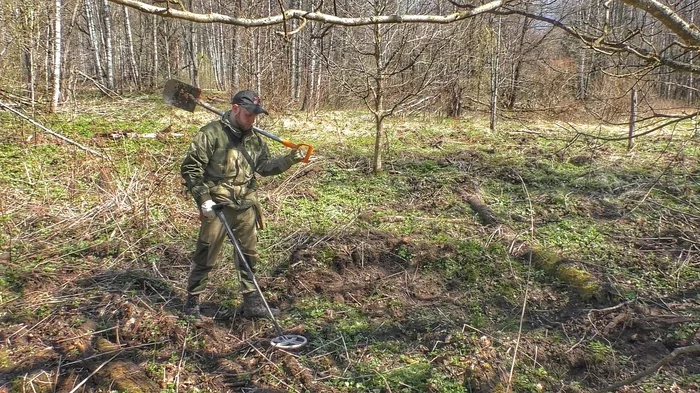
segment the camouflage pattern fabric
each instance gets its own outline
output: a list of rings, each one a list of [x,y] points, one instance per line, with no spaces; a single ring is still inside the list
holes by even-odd
[[[210,199],[217,203],[231,203],[222,210],[252,268],[258,263],[256,221],[258,220],[256,209],[250,207],[258,204],[255,187],[255,173],[265,176],[277,175],[285,171],[300,160],[293,150],[289,155],[272,158],[264,140],[252,131],[244,132],[229,121],[230,111],[223,114],[221,119],[213,121],[201,128],[194,137],[181,166],[181,174],[198,206]],[[208,219],[203,216],[187,286],[188,294],[201,293],[206,288],[210,271],[215,267],[226,234],[223,225],[218,218]],[[240,261],[235,257],[241,281],[241,290],[245,293],[255,289],[252,279],[239,265]],[[239,150],[237,146],[243,146],[253,162],[254,168]]]
[[[269,150],[263,138],[251,131],[243,132],[228,121],[230,112],[225,112],[221,119],[209,123],[199,130],[189,148],[181,167],[181,174],[199,207],[204,201],[211,199],[216,203],[231,202],[243,208],[251,206],[254,199],[254,187],[250,187],[256,173],[265,176],[277,175],[285,171],[300,160],[292,154],[271,158]],[[251,167],[244,155],[235,147],[238,140],[255,164],[255,168]]]
[[[189,294],[199,294],[205,290],[209,279],[209,273],[214,269],[226,235],[225,229],[221,221],[217,218],[210,219],[203,217],[193,258],[193,262],[187,284],[187,290]],[[241,246],[241,250],[246,257],[251,269],[254,269],[259,259],[256,249],[257,241],[257,232],[255,227],[256,215],[255,210],[250,208],[243,210],[225,207],[223,212]],[[237,254],[234,258],[239,275],[242,293],[246,293],[256,290],[253,282],[247,271],[240,263]]]

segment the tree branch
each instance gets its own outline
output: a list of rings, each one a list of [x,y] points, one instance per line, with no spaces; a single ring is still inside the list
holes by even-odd
[[[651,374],[664,365],[669,363],[677,357],[686,354],[696,354],[700,353],[700,345],[691,345],[693,346],[680,347],[676,348],[668,355],[647,369],[627,379],[597,391],[596,393],[602,393],[616,390],[626,385],[629,385]]]
[[[281,24],[290,19],[303,19],[337,25],[350,26],[359,26],[379,24],[416,23],[427,23],[446,24],[469,18],[480,14],[490,12],[511,1],[509,0],[493,0],[480,6],[446,15],[382,15],[355,17],[341,17],[321,12],[313,12],[295,9],[283,10],[280,14],[262,18],[241,18],[215,13],[202,14],[151,5],[137,0],[109,0],[110,2],[130,7],[142,12],[163,17],[179,19],[200,23],[219,23],[245,27],[261,27]]]
[[[598,51],[605,50],[612,52],[624,53],[628,53],[643,60],[649,64],[656,65],[665,65],[674,69],[700,74],[700,66],[692,63],[676,60],[673,58],[665,57],[646,49],[633,46],[625,41],[617,42],[606,40],[602,37],[588,34],[574,27],[565,24],[561,21],[544,16],[528,12],[515,9],[508,9],[506,10],[493,10],[492,13],[500,15],[508,15],[515,14],[525,16],[549,24],[562,30],[568,34],[578,39],[593,49]]]
[[[658,20],[684,41],[687,45],[696,46],[700,46],[700,30],[693,24],[686,21],[677,14],[674,10],[658,1],[654,0],[620,0],[624,3],[631,6],[645,11]]]
[[[102,158],[108,158],[104,154],[85,146],[71,139],[57,133],[51,130],[39,123],[18,111],[12,108],[8,105],[0,102],[0,107],[4,108],[40,128],[47,133],[54,136],[83,150],[90,153]]]

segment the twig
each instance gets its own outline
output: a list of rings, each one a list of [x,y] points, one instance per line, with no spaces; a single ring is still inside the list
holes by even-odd
[[[343,373],[344,374],[346,373],[352,362],[351,361],[351,360],[343,334],[341,331],[340,335],[344,349],[347,361],[348,361],[348,364],[345,369]]]
[[[596,393],[602,393],[612,391],[627,385],[629,385],[651,374],[664,365],[667,364],[679,356],[687,354],[696,354],[700,353],[700,344],[696,345],[675,348],[672,352],[650,367],[643,371],[625,380],[621,381],[595,392]]]
[[[104,362],[99,366],[89,375],[84,379],[69,392],[69,393],[73,393],[75,392],[84,384],[95,374],[99,371],[106,365],[119,355],[119,353],[117,353],[109,359]]]
[[[102,93],[111,98],[116,99],[114,98],[119,98],[119,95],[102,84],[101,84],[93,78],[86,74],[80,71],[74,71],[76,72],[80,75],[91,81]]]
[[[147,343],[129,347],[122,348],[97,354],[89,357],[64,364],[64,367],[90,360],[99,357],[113,353],[118,351],[117,355],[122,352],[133,349],[149,346],[161,344],[170,341],[168,338],[167,340],[163,340],[155,342]]]
[[[8,340],[15,336],[17,334],[22,331],[26,331],[21,337],[22,337],[44,322],[50,317],[53,317],[55,312],[56,312],[56,309],[54,309],[45,317],[28,329],[24,326],[14,333],[7,338]]]
[[[519,328],[509,374],[508,376],[507,387],[508,392],[512,391],[512,382],[519,346],[522,336],[522,331],[529,292],[530,278],[532,267],[532,259],[533,253],[531,249],[528,255],[528,266],[525,290],[519,324]],[[516,173],[518,176],[528,201],[530,218],[530,240],[534,245],[534,217],[531,197],[525,183],[520,174]]]
[[[607,308],[597,309],[593,309],[589,310],[589,314],[593,313],[594,312],[601,313],[605,313],[616,310],[625,306],[631,303],[637,302],[636,301],[636,299],[631,299],[616,305]]]
[[[247,344],[256,352],[265,359],[265,361],[269,364],[273,366],[279,371],[281,371],[281,369],[279,365],[272,361],[269,357],[264,354],[250,342],[246,340],[246,344]]]
[[[56,373],[53,383],[54,389],[54,393],[55,391],[55,389],[58,384],[58,379],[60,375],[61,365],[61,364],[63,360],[63,356],[59,356],[59,358],[57,366]]]
[[[71,337],[58,340],[57,343],[63,342],[66,341],[73,340],[87,336],[92,335],[93,335],[105,332],[118,328],[118,326],[114,326],[114,327],[107,328],[102,330],[91,332],[87,332],[87,333],[76,336]]]
[[[81,144],[57,133],[51,130],[39,123],[25,115],[5,104],[0,101],[0,106],[10,111],[24,119],[48,133],[64,141],[74,145],[78,147],[83,150],[102,158],[108,158],[105,155]]]
[[[187,339],[187,333],[189,333],[190,323],[189,325],[189,321],[187,324],[186,333],[183,340],[182,348],[180,358],[178,363],[178,367],[177,372],[175,377],[176,391],[177,393],[179,390],[180,378],[180,374],[182,367],[183,360],[186,347]]]

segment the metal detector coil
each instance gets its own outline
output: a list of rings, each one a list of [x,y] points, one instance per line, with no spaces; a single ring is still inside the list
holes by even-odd
[[[270,342],[271,346],[280,349],[287,350],[291,350],[300,348],[307,344],[307,340],[304,336],[293,334],[284,334],[274,338]]]
[[[234,245],[235,251],[242,264],[250,276],[257,291],[260,296],[278,335],[270,341],[271,346],[278,349],[289,350],[300,348],[307,344],[307,339],[300,335],[293,334],[285,335],[276,319],[265,298],[263,293],[247,260],[241,249],[240,245],[224,215],[223,209],[229,203],[220,203],[213,206],[213,210],[218,218],[223,224],[229,238]]]

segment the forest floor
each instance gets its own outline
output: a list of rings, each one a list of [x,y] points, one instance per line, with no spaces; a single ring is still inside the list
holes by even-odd
[[[240,306],[236,271],[230,262],[233,249],[227,244],[203,300],[204,324],[195,327],[180,312],[185,297],[184,286],[198,227],[198,213],[180,181],[179,165],[195,131],[212,117],[203,111],[192,114],[166,106],[156,97],[133,97],[118,103],[94,100],[56,115],[35,115],[35,119],[55,131],[104,155],[98,156],[43,132],[8,112],[0,112],[4,131],[0,151],[0,223],[0,392],[598,392],[609,388],[621,392],[696,392],[700,390],[700,139],[696,124],[686,123],[641,137],[628,153],[626,140],[606,141],[599,137],[625,137],[625,129],[548,122],[503,121],[498,132],[490,132],[483,118],[442,119],[434,116],[390,119],[382,173],[371,174],[374,139],[372,118],[363,112],[283,113],[262,120],[262,126],[293,141],[311,143],[317,149],[312,160],[278,176],[260,179],[260,193],[268,226],[259,233],[262,262],[256,273],[269,301],[283,310],[278,320],[284,332],[304,335],[309,344],[295,351],[280,351],[269,346],[276,330],[268,320],[218,319],[222,311]],[[284,154],[286,149],[270,141],[272,153]]]

